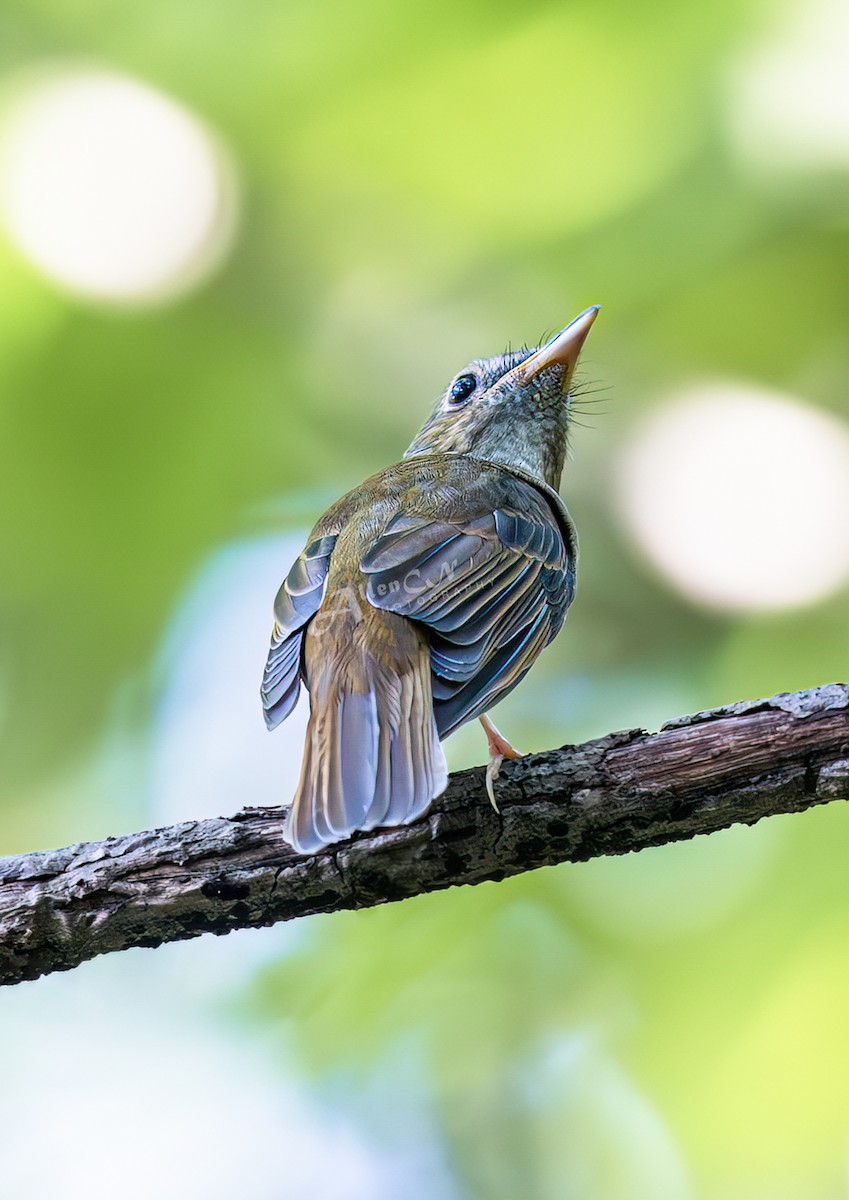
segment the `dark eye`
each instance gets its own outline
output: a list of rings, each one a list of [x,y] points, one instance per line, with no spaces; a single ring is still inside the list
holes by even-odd
[[[452,404],[458,405],[462,403],[470,397],[474,391],[477,385],[477,378],[473,375],[464,375],[456,379],[452,385],[449,394],[449,399]]]

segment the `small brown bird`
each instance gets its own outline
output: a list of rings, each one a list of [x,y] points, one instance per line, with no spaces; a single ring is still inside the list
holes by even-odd
[[[319,521],[276,597],[272,640],[261,689],[266,724],[273,729],[291,713],[304,682],[310,694],[311,710],[299,786],[284,829],[295,850],[309,855],[358,831],[408,823],[423,814],[448,783],[441,741],[463,723],[478,717],[487,731],[491,758],[486,780],[489,796],[502,759],[518,755],[484,715],[519,683],[542,650],[559,632],[574,594],[577,545],[571,520],[557,493],[565,457],[569,419],[569,390],[580,351],[599,308],[593,305],[543,347],[471,362],[454,378],[401,461],[376,474],[336,503]]]

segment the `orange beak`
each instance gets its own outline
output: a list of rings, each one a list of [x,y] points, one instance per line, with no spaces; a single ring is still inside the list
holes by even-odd
[[[564,370],[564,387],[568,384],[589,331],[597,316],[600,309],[600,305],[594,305],[585,310],[545,346],[538,350],[516,368],[517,375],[524,382],[528,382],[546,368],[556,364],[561,365]]]

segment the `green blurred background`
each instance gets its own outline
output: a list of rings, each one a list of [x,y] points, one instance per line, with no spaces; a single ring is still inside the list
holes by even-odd
[[[665,719],[690,709],[849,677],[849,591],[839,577],[802,605],[709,603],[652,564],[624,510],[622,466],[648,415],[698,384],[782,394],[804,412],[849,422],[849,21],[842,6],[743,0],[504,4],[319,0],[153,0],[132,7],[99,0],[1,0],[0,70],[13,99],[37,68],[105,69],[134,77],[192,111],[226,150],[235,193],[230,241],[205,279],[164,299],[87,297],[34,263],[7,222],[0,244],[0,853],[13,853],[288,797],[296,738],[263,748],[263,774],[251,774],[261,722],[256,693],[272,596],[308,528],[329,501],[400,454],[444,384],[469,358],[538,339],[596,301],[605,306],[584,355],[585,394],[562,489],[582,536],[580,594],[563,635],[499,712],[499,723],[529,751]],[[238,1195],[246,1160],[269,1165],[248,1194],[264,1197],[384,1195],[589,1200],[836,1200],[849,1194],[849,816],[840,805],[622,859],[547,870],[513,880],[213,943],[130,954],[22,989],[0,1009],[6,1063],[21,1061],[0,1080],[0,1109],[26,1076],[19,1136],[6,1147],[10,1197],[129,1195]],[[202,1181],[190,1137],[173,1139],[131,1095],[140,1060],[201,1026],[206,1031],[180,1069],[205,1093],[239,1095],[223,1132],[201,1125],[210,1162],[229,1138],[239,1153]],[[84,1136],[57,1142],[62,1192],[40,1190],[16,1159],[63,1125],[66,1113],[46,1119],[32,1072],[83,1089],[95,1109],[118,1086],[114,1139],[134,1138],[107,1185],[87,1174]],[[774,530],[803,498],[792,457],[764,520]],[[284,1092],[314,1113],[314,1140],[287,1140],[292,1115],[273,1106]],[[462,730],[449,745],[452,766],[483,761],[479,731]],[[744,500],[758,478],[724,479],[718,462],[716,485],[739,487],[738,534],[757,540]],[[837,511],[823,559],[846,558],[847,513]],[[216,791],[209,761],[227,752],[229,789]],[[780,570],[799,570],[791,543],[808,535],[788,529]],[[838,470],[823,505],[840,510],[846,494]],[[177,1128],[199,1098],[178,1086]],[[247,1047],[262,1061],[262,1088],[246,1075]],[[93,1056],[67,1058],[81,1037]],[[211,1083],[198,1061],[221,1066]],[[109,1058],[116,1078],[91,1067]]]

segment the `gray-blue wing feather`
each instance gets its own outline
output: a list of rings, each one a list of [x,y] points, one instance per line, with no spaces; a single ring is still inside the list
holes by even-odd
[[[291,713],[298,699],[302,676],[302,646],[304,632],[309,621],[317,612],[324,598],[331,555],[337,536],[327,536],[315,540],[306,547],[293,565],[274,602],[275,620],[268,657],[261,686],[261,695],[265,722],[269,729],[275,728]]]
[[[530,484],[515,479],[510,497],[491,510],[465,519],[443,520],[402,512],[390,522],[361,558],[361,568],[368,577],[367,597],[374,606],[417,620],[427,627],[430,642],[434,709],[440,737],[446,736],[464,722],[487,711],[519,683],[543,647],[559,632],[574,594],[575,576],[574,554],[547,499]]]

